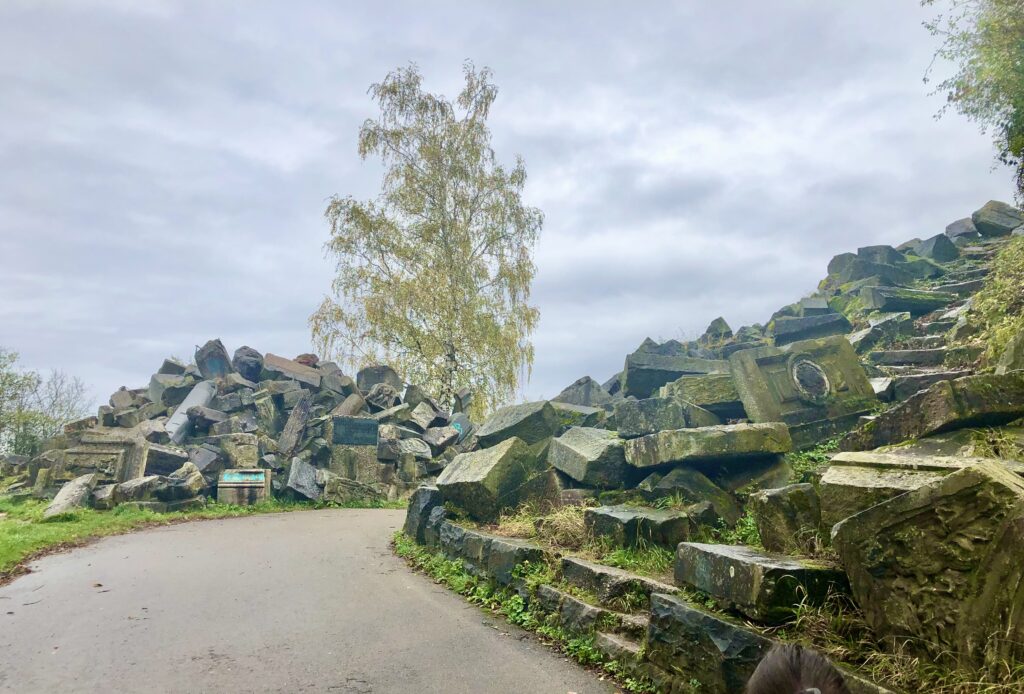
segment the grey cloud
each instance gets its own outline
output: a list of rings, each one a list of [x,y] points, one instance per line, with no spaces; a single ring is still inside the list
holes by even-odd
[[[857,3],[785,2],[661,3],[641,9],[615,2],[417,3],[252,2],[234,6],[190,0],[158,2],[25,0],[0,7],[0,158],[0,255],[0,345],[18,349],[29,366],[62,368],[85,378],[100,399],[119,385],[141,384],[167,353],[186,356],[209,336],[290,355],[310,349],[306,319],[330,284],[331,266],[323,256],[323,205],[332,193],[373,196],[380,167],[356,158],[356,132],[373,112],[366,87],[399,65],[418,62],[429,89],[455,95],[464,58],[492,67],[502,92],[491,117],[495,148],[506,159],[522,153],[529,172],[526,199],[546,212],[533,299],[542,311],[535,368],[526,395],[551,395],[582,374],[607,378],[642,339],[696,335],[718,314],[735,326],[766,320],[775,309],[814,289],[832,255],[870,243],[893,243],[936,232],[990,198],[1009,197],[1008,175],[990,171],[990,142],[961,120],[931,118],[939,103],[919,81],[935,45],[919,23],[927,15],[915,4],[879,0]]]

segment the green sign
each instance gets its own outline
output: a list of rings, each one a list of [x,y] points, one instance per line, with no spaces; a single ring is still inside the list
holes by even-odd
[[[229,470],[222,473],[221,482],[230,483],[253,482],[263,484],[265,479],[265,472],[262,470]]]

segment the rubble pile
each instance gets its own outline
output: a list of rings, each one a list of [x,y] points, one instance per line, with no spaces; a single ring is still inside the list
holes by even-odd
[[[869,246],[834,257],[816,293],[777,311],[765,324],[734,329],[718,317],[696,341],[644,342],[625,359],[622,371],[603,383],[586,375],[551,400],[506,407],[485,421],[435,481],[415,492],[405,528],[417,541],[437,546],[472,569],[516,590],[567,630],[593,634],[595,645],[629,671],[648,677],[663,691],[684,691],[691,677],[713,692],[737,692],[773,639],[764,630],[793,620],[799,605],[819,605],[837,593],[857,602],[878,641],[941,663],[969,668],[1024,656],[1019,619],[1024,569],[1013,553],[1024,511],[1024,363],[1024,337],[1013,341],[998,363],[988,364],[968,318],[973,295],[982,288],[995,255],[1011,237],[1024,235],[1024,213],[1003,203],[991,202],[940,234],[894,246]],[[511,563],[543,560],[544,548],[460,525],[460,514],[485,523],[527,500],[536,506],[582,505],[587,532],[614,547],[669,547],[676,555],[671,585],[564,556],[553,583],[528,592],[507,569]],[[757,528],[757,546],[708,543],[742,521]],[[794,471],[795,453],[823,445],[833,458],[814,471]],[[623,584],[646,594],[645,613],[621,614]],[[581,603],[563,584],[577,584],[598,596],[598,604]],[[890,692],[851,672],[851,691]],[[985,436],[999,441],[996,447],[978,444]]]
[[[402,498],[421,481],[431,479],[456,455],[473,426],[464,412],[448,412],[416,385],[407,385],[391,367],[376,365],[360,370],[353,380],[336,365],[308,353],[289,359],[241,346],[231,357],[220,340],[212,340],[196,350],[193,365],[167,358],[143,389],[118,389],[95,415],[67,425],[63,436],[51,441],[44,452],[33,460],[11,458],[3,463],[5,476],[13,474],[18,480],[7,490],[54,498],[45,514],[54,516],[86,505],[105,510],[126,502],[157,511],[179,510],[200,506],[220,492],[233,503],[249,503],[273,495],[292,499],[341,503]],[[472,395],[464,390],[458,400],[466,407]]]

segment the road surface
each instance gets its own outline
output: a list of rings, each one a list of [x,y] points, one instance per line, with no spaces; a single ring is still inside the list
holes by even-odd
[[[0,692],[332,692],[344,694],[395,693],[609,693],[616,689],[536,641],[533,637],[486,613],[406,567],[387,547],[392,532],[402,523],[404,511],[323,510],[189,523],[109,538],[73,552],[46,557],[33,564],[33,572],[0,589]]]

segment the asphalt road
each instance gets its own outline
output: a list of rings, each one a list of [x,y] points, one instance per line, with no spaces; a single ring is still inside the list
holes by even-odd
[[[45,557],[33,565],[33,572],[0,589],[0,692],[333,692],[345,694],[392,693],[606,693],[616,689],[537,642],[532,636],[487,614],[406,567],[387,547],[391,533],[402,523],[403,511],[325,510],[189,523],[110,538],[72,552]]]

